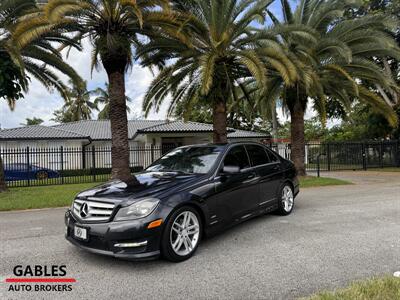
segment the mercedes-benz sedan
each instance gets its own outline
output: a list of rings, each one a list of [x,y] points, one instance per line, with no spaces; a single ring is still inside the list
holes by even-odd
[[[283,158],[263,145],[256,143],[234,143],[221,145],[214,144],[185,146],[175,149],[159,159],[142,172],[135,175],[140,184],[135,186],[127,186],[123,181],[112,181],[78,194],[65,215],[66,237],[69,241],[79,247],[92,252],[127,259],[147,259],[162,256],[171,261],[182,261],[192,256],[204,236],[209,236],[228,227],[259,215],[275,211],[282,215],[290,215],[294,206],[294,199],[300,190],[293,163]]]

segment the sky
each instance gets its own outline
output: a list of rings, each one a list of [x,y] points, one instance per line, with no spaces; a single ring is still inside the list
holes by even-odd
[[[50,92],[44,88],[37,80],[32,79],[29,90],[24,99],[18,100],[15,110],[11,112],[5,101],[0,101],[0,129],[17,127],[26,122],[25,119],[35,117],[43,119],[45,125],[50,125],[55,123],[51,120],[53,117],[53,112],[63,106],[64,101],[57,92]],[[132,112],[128,115],[128,119],[140,117],[144,118],[142,110],[142,100],[147,88],[154,77],[149,70],[141,67],[137,63],[133,65],[132,69],[126,76],[126,94],[133,100],[129,105]],[[94,89],[98,87],[104,87],[107,77],[104,70],[94,71],[92,75],[90,71],[91,49],[91,45],[85,41],[83,51],[72,50],[68,57],[63,57],[88,83],[88,90]],[[147,119],[165,119],[168,103],[165,102],[158,113],[153,111],[148,115]],[[280,17],[280,0],[275,0],[270,6],[270,10]],[[279,110],[279,116],[281,120],[286,119]],[[97,119],[97,113],[95,112],[91,118]],[[312,116],[311,111],[306,114]],[[297,1],[290,0],[293,4]],[[67,82],[65,76],[63,81]]]

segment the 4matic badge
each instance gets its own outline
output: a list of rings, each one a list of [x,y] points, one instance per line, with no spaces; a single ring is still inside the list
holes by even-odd
[[[10,284],[8,287],[8,291],[15,292],[23,291],[28,292],[48,292],[52,291],[61,292],[67,292],[72,290],[72,283],[76,282],[75,278],[67,277],[66,265],[53,265],[49,266],[43,265],[25,265],[27,266],[18,265],[13,268],[13,274],[15,277],[6,278],[5,282]]]

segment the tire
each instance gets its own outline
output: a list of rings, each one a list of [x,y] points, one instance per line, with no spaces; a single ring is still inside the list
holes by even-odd
[[[49,178],[49,175],[47,171],[39,171],[35,174],[37,175],[35,176],[37,180],[44,180]]]
[[[279,191],[278,197],[278,206],[277,213],[281,215],[288,215],[293,211],[294,205],[294,195],[292,186],[288,183],[284,183],[286,184],[283,184]]]
[[[173,262],[180,262],[189,259],[196,251],[202,237],[202,221],[198,212],[193,208],[189,206],[184,206],[173,212],[167,223],[162,235],[161,246],[161,252],[164,258]],[[184,219],[188,220],[187,225],[183,225]],[[192,234],[187,232],[187,227],[189,227]],[[185,226],[183,229],[182,225]]]

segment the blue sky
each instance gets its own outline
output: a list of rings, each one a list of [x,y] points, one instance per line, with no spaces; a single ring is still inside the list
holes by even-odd
[[[11,112],[4,101],[0,101],[0,128],[7,128],[18,127],[21,123],[25,123],[26,118],[38,117],[44,120],[46,124],[50,124],[55,123],[50,120],[53,116],[54,110],[61,108],[63,104],[63,99],[55,92],[48,92],[37,80],[32,80],[29,91],[23,100],[18,101],[15,111]],[[127,94],[134,101],[130,104],[131,112],[128,118],[138,117],[143,115],[141,109],[142,99],[147,87],[150,83],[153,77],[151,73],[148,69],[144,69],[135,63],[130,73],[126,77],[126,88]],[[73,50],[66,59],[88,83],[88,89],[93,89],[97,87],[104,87],[104,84],[107,80],[104,70],[90,74],[90,65],[91,47],[88,43],[84,43],[84,51],[80,52]],[[165,119],[166,115],[167,103],[165,103],[159,113],[151,112],[147,119]],[[275,0],[270,6],[270,10],[279,17],[281,16],[280,11],[280,0]],[[296,0],[291,0],[291,3],[296,3]],[[96,112],[92,117],[96,119]]]

